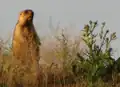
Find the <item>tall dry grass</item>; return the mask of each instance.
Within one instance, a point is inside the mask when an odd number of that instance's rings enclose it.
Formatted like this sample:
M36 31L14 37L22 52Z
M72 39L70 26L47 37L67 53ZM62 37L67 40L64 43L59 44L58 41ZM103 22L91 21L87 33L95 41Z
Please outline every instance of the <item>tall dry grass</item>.
M112 78L109 78L109 73L105 74L107 78L108 81L104 81L103 79L99 78L97 78L96 82L92 83L89 82L87 77L84 76L85 72L78 68L78 71L75 70L76 66L73 65L77 64L81 64L79 60L83 61L82 57L84 57L84 53L85 51L86 45L83 44L83 41L82 41L80 36L76 37L75 38L71 40L69 36L63 31L57 36L55 35L54 39L48 38L50 39L45 42L45 41L42 42L41 51L41 57L38 71L39 69L38 79L39 83L38 87L120 87L120 77L118 73L116 75L115 71L113 75L112 73ZM11 64L12 58L10 47L6 47L3 41L4 40L1 40L0 45L0 87L8 87L7 85L10 73ZM32 83L36 83L36 81L32 78L34 77L30 77L31 75L29 77L25 77L25 79L29 79L30 80L34 82ZM17 87L23 87L22 84L23 83L19 83ZM27 76L28 72L29 74L33 74L30 72L26 71L24 71ZM86 65L82 67L85 68L89 68ZM15 77L19 77L20 72L18 72L18 76ZM33 86L30 84L30 86L26 86L24 87L28 87ZM16 60L15 63L17 62ZM26 81L25 84L27 83ZM108 74L108 78L107 76ZM84 49L81 49L82 48Z
M75 49L77 49L77 44L75 47L68 49L70 48L66 46L66 47L65 49L64 47L64 42L56 40L57 43L54 43L56 46L52 48L52 55L50 52L51 58L54 57L54 59L51 59L50 62L47 63L42 65L40 62L39 71L40 69L39 78L40 76L39 83L40 83L39 87L57 87L55 86L59 87L68 86L66 87L70 86L68 87L75 85L76 83L74 79L74 75L73 75L71 71L71 73L67 72L64 71L66 70L62 68L65 66L62 66L64 59L65 61L64 56L62 52L63 51L67 49L71 52L68 54L72 55L70 57L73 55L70 53L74 52L74 57L75 55ZM14 65L11 67L11 63L13 63L12 60L11 50L8 48L3 48L5 47L3 43L2 45L1 46L2 51L1 49L0 58L0 71L1 69L0 73L1 75L0 82L2 84L7 84L9 75L10 75L10 70ZM48 54L51 49L51 47L49 50L49 47L46 47L47 50L45 54L41 56L41 58L45 57L49 58L50 56ZM8 53L4 53L7 52L4 50L8 50L9 49L9 52ZM16 78L19 73L20 75L20 70L17 75L16 73ZM62 49L60 51L60 48L63 48L64 48L62 51ZM13 62L16 63L17 63L17 59L16 61ZM26 78L29 79L34 79L32 78ZM68 45L70 45L74 44L72 43L70 44ZM56 59L56 61L52 61L55 59ZM21 84L18 85L21 86ZM64 36L63 39L65 38ZM77 40L75 43L76 44ZM43 56L46 55L48 56ZM62 56L62 61L61 59ZM2 43L4 42L0 42ZM10 84L12 84L11 82ZM61 55L58 55L59 54ZM57 61L59 62L56 62Z

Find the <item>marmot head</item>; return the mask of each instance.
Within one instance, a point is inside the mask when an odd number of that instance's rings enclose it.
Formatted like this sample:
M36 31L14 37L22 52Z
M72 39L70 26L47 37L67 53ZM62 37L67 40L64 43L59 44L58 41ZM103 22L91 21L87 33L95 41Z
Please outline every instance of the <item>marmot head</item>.
M20 12L18 21L20 25L27 25L32 23L33 21L34 13L31 9L28 9L24 10Z

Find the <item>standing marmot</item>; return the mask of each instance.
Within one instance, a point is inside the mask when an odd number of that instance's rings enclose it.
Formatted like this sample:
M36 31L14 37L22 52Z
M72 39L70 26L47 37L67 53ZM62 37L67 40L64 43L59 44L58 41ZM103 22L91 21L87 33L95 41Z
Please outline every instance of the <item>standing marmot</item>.
M13 55L18 58L23 55L23 53L25 54L28 50L30 51L34 49L35 49L36 54L39 54L39 49L40 41L38 36L36 32L34 27L33 20L34 12L31 10L25 10L21 12L20 11L19 19L17 23L13 34L13 38L12 45ZM23 52L24 50L26 52ZM19 53L21 53L22 51L22 54Z
M39 65L39 57L40 57L39 55L40 51L39 53L40 40L35 30L33 22L34 12L30 9L26 9L28 10L25 10L21 12L20 13L19 18L15 27L15 29L13 35L12 46L13 56L12 63L10 71L10 75L8 81L9 79L9 87L13 87L13 84L18 87L18 83L20 86L20 84L25 86L26 87L26 86L31 87L37 87L37 83L38 84L36 80L37 80L37 78L38 72L37 74L39 67L38 69Z

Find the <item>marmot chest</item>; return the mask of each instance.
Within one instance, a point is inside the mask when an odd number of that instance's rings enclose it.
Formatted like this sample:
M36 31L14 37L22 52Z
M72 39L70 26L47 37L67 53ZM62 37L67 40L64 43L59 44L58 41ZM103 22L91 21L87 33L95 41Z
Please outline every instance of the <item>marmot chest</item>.
M32 49L35 45L33 44L35 43L34 38L34 31L33 33L32 28L28 28L26 27L24 28L16 28L14 32L13 43L13 49L16 49L17 50L25 48L24 50L28 50L27 49L32 47Z
M23 42L23 44L31 41L32 42L34 34L32 27L27 27L23 28L16 28L14 34L14 40L17 42L22 44Z

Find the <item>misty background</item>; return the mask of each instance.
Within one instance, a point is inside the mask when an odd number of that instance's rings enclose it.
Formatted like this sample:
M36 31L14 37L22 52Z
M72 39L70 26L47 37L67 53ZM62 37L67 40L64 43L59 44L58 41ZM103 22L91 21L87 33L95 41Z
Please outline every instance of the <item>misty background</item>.
M38 32L39 36L42 36L40 37L51 35L51 30L49 26L49 23L52 21L53 26L55 26L55 28L60 21L60 27L65 28L63 27L68 27L68 32L73 36L79 35L81 29L82 30L83 28L85 23L86 25L89 21L90 20L94 21L98 20L99 24L103 22L105 22L107 23L106 28L110 30L112 32L117 32L117 40L113 43L112 44L116 51L118 51L115 55L116 57L120 56L119 54L120 46L119 47L120 41L120 33L119 35L120 29L120 9L119 11L120 5L119 6L120 1L118 0L1 0L0 5L0 37L1 37L5 40L12 37L13 30L17 21L18 17L20 11L26 9L32 9L35 13L34 22L36 29ZM52 20L49 20L51 16Z

